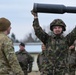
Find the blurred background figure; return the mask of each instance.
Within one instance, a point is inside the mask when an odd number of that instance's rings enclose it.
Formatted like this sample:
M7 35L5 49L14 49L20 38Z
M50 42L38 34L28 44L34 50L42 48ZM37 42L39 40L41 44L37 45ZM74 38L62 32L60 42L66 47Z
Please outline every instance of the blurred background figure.
M38 54L37 60L37 64L40 72L40 75L46 75L44 74L50 75L49 72L49 70L47 70L48 66L47 64L49 63L47 56L46 57L47 53L46 47L43 43L41 46L42 52Z
M46 48L44 44L41 45L42 52L38 54L37 60L37 64L39 69L40 72L41 70L41 68L43 67L41 67L43 63L43 60L45 56Z
M30 73L32 70L33 57L25 50L25 44L24 43L20 43L19 48L20 48L19 51L16 52L17 57L21 67L22 67L22 71L23 70L25 75L29 75L27 74Z

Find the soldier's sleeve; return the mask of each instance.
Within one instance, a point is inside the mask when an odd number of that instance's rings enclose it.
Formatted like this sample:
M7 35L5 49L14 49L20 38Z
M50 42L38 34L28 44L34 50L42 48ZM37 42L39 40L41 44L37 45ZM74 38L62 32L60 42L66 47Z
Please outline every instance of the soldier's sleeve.
M33 57L28 53L28 68L29 72L28 70L29 74L32 70L33 61L34 61Z
M28 68L28 69L29 74L32 70L32 63L29 63Z
M76 39L76 27L66 36L67 40L67 41L70 47L72 44L73 44Z
M10 39L8 42L7 40L4 44L4 52L6 59L12 70L16 75L24 75L24 74L20 66L16 56L14 50L12 43L12 41Z
M30 53L26 52L27 55L29 60L28 59L28 63L32 63L34 61L32 55L31 57Z
M49 35L44 31L42 31L44 30L40 27L39 22L37 17L36 20L35 18L33 22L33 26L35 33L35 34L45 45L48 38Z

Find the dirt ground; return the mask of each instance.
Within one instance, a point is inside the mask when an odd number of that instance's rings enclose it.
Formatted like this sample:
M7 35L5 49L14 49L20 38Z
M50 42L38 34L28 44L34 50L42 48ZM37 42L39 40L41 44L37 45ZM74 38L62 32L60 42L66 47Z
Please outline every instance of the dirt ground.
M38 72L32 72L27 75L40 75L40 72L36 71ZM76 75L76 71L75 74ZM68 75L67 73L66 75Z

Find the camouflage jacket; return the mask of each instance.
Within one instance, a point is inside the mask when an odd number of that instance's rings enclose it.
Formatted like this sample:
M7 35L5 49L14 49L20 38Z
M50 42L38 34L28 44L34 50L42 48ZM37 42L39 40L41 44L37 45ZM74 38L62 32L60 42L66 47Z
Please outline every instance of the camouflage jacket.
M13 44L10 38L4 34L5 33L0 32L0 75L24 75L24 74L19 64L16 56L14 51Z
M23 70L27 70L28 69L32 70L33 57L25 50L20 51L20 50L16 52L17 57L20 64Z
M35 35L45 44L48 51L47 57L48 57L50 64L47 65L51 67L50 68L51 70L53 66L57 68L62 68L66 66L65 63L66 65L66 59L68 52L69 48L68 50L69 46L71 46L73 44L76 38L76 27L66 36L65 37L61 35L61 36L52 35L48 35L47 33L43 31L39 24L39 23L38 19L34 19L33 23L33 27L35 32Z

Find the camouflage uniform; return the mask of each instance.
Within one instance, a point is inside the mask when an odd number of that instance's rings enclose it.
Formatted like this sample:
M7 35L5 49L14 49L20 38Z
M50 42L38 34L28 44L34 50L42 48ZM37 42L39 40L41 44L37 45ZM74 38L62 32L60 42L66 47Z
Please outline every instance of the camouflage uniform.
M24 75L24 74L20 66L14 51L13 44L10 38L7 36L10 32L11 26L10 28L11 23L8 19L4 18L0 18L0 75Z
M0 75L24 75L22 70L18 62L16 55L15 56L13 45L11 39L3 33L1 31L0 34Z
M47 68L48 67L44 67L47 65L44 66L44 64L47 64L49 63L48 60L47 56L46 58L47 54L46 56L47 52L47 50L43 50L42 52L38 54L37 61L37 63L40 73L43 74L43 72L47 74L48 75Z
M69 46L71 46L75 40L76 38L76 28L73 29L71 33L70 33L66 36L65 37L61 35L57 36L55 34L51 35L51 36L47 34L47 33L43 31L41 27L40 28L38 20L36 17L33 22L33 26L35 31L36 36L45 44L48 51L48 52L47 56L49 60L48 59L49 63L50 64L45 64L47 67L49 71L50 68L50 74L48 75L65 75L65 73L67 69L66 59L68 54L68 50ZM58 25L60 25L61 24L63 28L63 31L65 31L65 25L64 27L65 24L61 21L58 19L56 20L55 20L50 24L52 25L53 24L54 26L54 22ZM51 31L53 27L51 26L50 26L51 28L50 27ZM44 74L42 75L46 75L48 74Z
M68 71L69 75L75 75L76 63L76 53L75 49L71 49L73 50L69 50L68 55L68 62L69 68L68 66L69 70Z
M32 69L33 57L31 56L30 55L26 50L20 50L16 52L17 57L19 62L21 66L23 71L24 71L24 74L27 75L27 73L32 71Z

